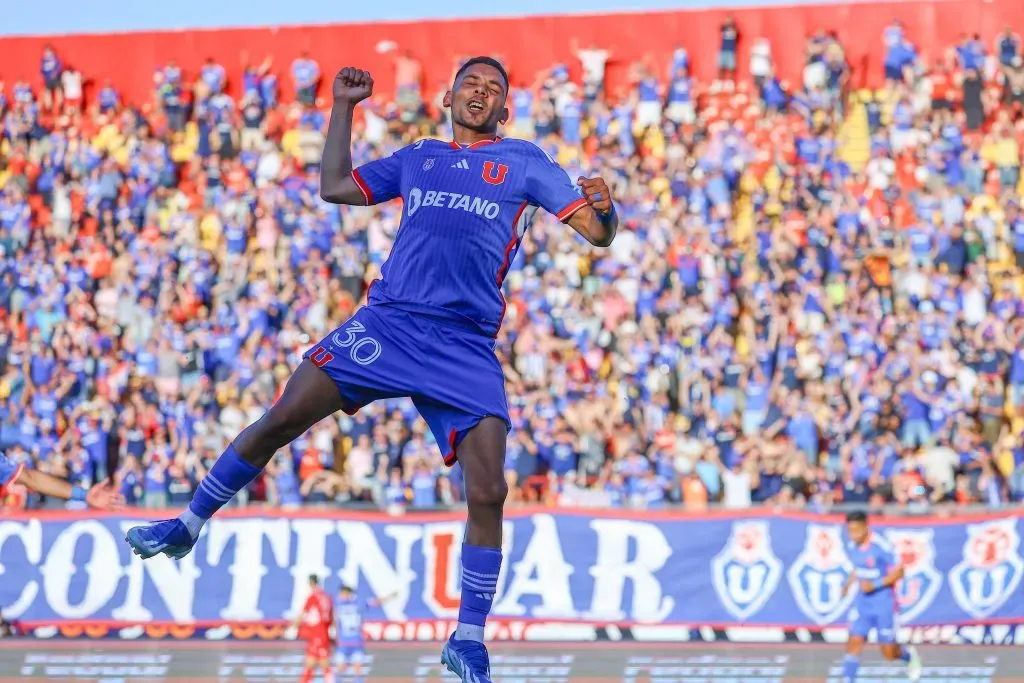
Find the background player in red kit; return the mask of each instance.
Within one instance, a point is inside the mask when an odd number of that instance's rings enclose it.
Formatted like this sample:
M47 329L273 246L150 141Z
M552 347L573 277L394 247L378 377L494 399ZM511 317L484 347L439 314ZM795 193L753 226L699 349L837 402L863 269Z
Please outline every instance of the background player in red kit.
M299 638L307 641L305 668L301 679L302 683L308 683L312 678L315 667L319 666L323 673L325 683L333 683L334 679L331 663L333 645L330 634L334 619L332 598L320 586L317 576L310 576L309 580L311 592L295 622Z

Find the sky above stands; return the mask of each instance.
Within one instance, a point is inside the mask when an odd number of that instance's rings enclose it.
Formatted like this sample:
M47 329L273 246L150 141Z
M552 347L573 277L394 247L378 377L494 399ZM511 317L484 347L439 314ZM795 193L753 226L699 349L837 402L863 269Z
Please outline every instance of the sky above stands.
M782 2L767 0L564 0L554 4L549 0L516 0L513 10L509 4L461 0L427 3L422 0L386 0L382 2L359 2L355 0L303 0L294 4L275 0L248 0L244 3L221 0L158 0L154 2L140 2L136 0L92 0L85 5L79 0L45 0L44 5L10 0L4 2L0 22L0 36L120 32L193 28L251 27L336 23L403 21L426 19L517 16L558 13L592 14L605 12L764 6L784 4L826 4L827 0L790 0Z

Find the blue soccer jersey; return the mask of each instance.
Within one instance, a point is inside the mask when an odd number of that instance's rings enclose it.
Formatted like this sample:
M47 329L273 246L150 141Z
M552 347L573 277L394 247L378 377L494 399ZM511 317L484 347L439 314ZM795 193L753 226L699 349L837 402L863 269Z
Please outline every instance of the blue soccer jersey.
M339 647L362 646L364 638L363 633L363 616L364 602L356 598L338 598L335 603L334 609L336 632L336 640Z
M404 202L402 221L390 255L382 268L382 278L372 285L368 298L370 305L389 305L444 318L468 321L488 335L496 335L506 308L500 287L537 209L542 208L564 222L587 203L564 170L536 145L520 140L498 138L467 146L431 139L422 140L354 170L352 175L369 206L401 197Z
M857 593L850 617L850 634L866 638L872 629L876 629L879 642L886 643L895 643L897 606L894 587L881 587L882 580L899 565L892 545L884 538L872 533L865 544L859 545L849 542L847 547L857 585ZM865 593L858 588L861 581L869 581L877 587L872 593Z
M0 494L2 494L7 486L15 482L21 474L24 468L23 464L16 463L0 452Z

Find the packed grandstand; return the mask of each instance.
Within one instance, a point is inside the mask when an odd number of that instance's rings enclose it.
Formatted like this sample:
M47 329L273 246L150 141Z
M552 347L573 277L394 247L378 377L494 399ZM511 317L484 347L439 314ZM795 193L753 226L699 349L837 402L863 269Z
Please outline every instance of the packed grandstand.
M714 79L694 79L688 50L628 65L628 74L610 88L605 69L612 55L599 45L575 46L576 61L513 77L508 135L532 139L577 176L600 172L613 186L624 225L610 250L593 249L549 216L535 224L506 280L507 314L496 345L506 370L513 421L505 467L514 501L556 505L744 507L763 503L824 510L840 503L889 503L913 509L972 503L998 505L1024 500L1024 213L1020 208L1024 86L1020 39L1010 30L984 41L972 35L925 59L909 31L895 22L877 40L880 87L861 88L840 39L824 30L788 45L741 33L727 21L719 29ZM304 55L289 64L269 60L239 70L211 59L192 72L168 61L153 65L153 88L143 98L106 74L77 72L57 41L41 53L35 79L0 84L0 447L19 462L85 484L116 474L130 503L149 508L183 505L225 444L275 399L304 351L358 307L394 239L402 206L339 208L319 200L317 174L329 107L323 84L339 66ZM459 502L460 469L445 470L431 436L409 401L392 401L322 422L279 455L239 503L289 506L328 502L428 509ZM418 56L399 45L380 45L394 59L394 92L380 93L360 111L357 164L424 137L449 135L438 85L451 74L427 73ZM775 73L780 54L799 51L805 67L791 79ZM44 504L14 484L4 504L14 508Z

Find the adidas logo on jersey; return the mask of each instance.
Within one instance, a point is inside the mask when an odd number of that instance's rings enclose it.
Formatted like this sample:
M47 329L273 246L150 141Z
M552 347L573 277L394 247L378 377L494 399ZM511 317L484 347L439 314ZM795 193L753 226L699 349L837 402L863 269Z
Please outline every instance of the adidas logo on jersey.
M467 170L469 170L470 167L467 160L464 158L453 164L452 164L451 168L457 168Z

